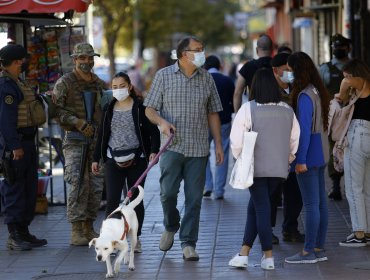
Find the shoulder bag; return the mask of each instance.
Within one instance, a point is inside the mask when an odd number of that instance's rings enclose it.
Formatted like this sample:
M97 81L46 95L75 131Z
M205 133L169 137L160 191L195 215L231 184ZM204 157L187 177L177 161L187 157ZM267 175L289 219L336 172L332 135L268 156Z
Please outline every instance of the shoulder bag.
M243 145L241 153L237 159L231 172L229 184L236 189L246 189L253 185L254 167L254 149L256 140L258 133L254 131L245 129L243 133ZM248 102L247 106L250 106L250 102ZM252 124L252 118L251 121Z

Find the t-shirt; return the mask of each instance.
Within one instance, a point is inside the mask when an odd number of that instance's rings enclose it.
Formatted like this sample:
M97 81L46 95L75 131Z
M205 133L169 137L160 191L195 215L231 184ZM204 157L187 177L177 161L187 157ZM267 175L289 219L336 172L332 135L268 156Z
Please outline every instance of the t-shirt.
M264 57L262 57L256 60L254 59L245 63L241 69L239 71L240 75L246 80L246 87L247 85L249 90L250 89L254 75L258 69L263 68L261 67L271 68L271 60L272 58L268 56Z

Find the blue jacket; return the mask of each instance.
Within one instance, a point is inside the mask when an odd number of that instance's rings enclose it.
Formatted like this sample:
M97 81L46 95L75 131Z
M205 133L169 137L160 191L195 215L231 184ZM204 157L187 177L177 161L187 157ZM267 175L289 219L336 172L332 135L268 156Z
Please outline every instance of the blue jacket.
M16 84L16 82L9 77L0 77L0 135L3 137L5 144L7 150L13 150L18 149L22 147L19 135L17 130L18 112L18 105L23 99L23 94Z

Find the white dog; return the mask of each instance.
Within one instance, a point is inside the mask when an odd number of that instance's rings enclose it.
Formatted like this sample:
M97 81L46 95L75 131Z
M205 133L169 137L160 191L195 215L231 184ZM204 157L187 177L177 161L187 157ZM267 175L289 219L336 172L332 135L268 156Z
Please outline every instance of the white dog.
M124 264L128 264L129 270L133 271L135 269L134 262L134 249L137 242L138 221L134 209L142 200L144 196L144 191L142 187L138 185L139 192L138 197L127 205L121 205L114 211L103 221L99 237L91 240L88 247L95 246L96 256L97 261L106 261L107 271L106 278L111 278L120 271L120 265L123 258ZM114 267L114 272L113 274L110 256L115 250L118 250L118 255L115 260ZM128 252L129 246L127 240L127 235L130 234L130 255Z

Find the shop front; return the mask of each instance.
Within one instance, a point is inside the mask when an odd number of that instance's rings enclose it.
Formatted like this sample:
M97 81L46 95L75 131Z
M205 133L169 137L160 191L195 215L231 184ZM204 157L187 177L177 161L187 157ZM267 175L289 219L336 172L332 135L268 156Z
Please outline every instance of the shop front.
M84 26L73 24L73 18L76 12L81 13L86 12L91 1L89 0L2 0L0 3L0 48L9 43L13 43L20 44L26 47L29 55L29 65L24 78L34 89L36 93L42 96L52 91L55 83L63 74L72 70L73 66L70 56L73 47L76 43L86 41L85 30ZM39 143L43 143L41 139L47 139L46 147L40 147L44 152L39 152L40 162L45 161L50 161L50 170L52 170L55 157L59 157L63 164L63 157L61 151L61 130L54 120L49 120L45 126L39 130ZM50 186L50 203L54 205L53 183L53 179L51 175ZM66 188L64 185L64 203L66 203ZM40 158L46 155L49 159Z

